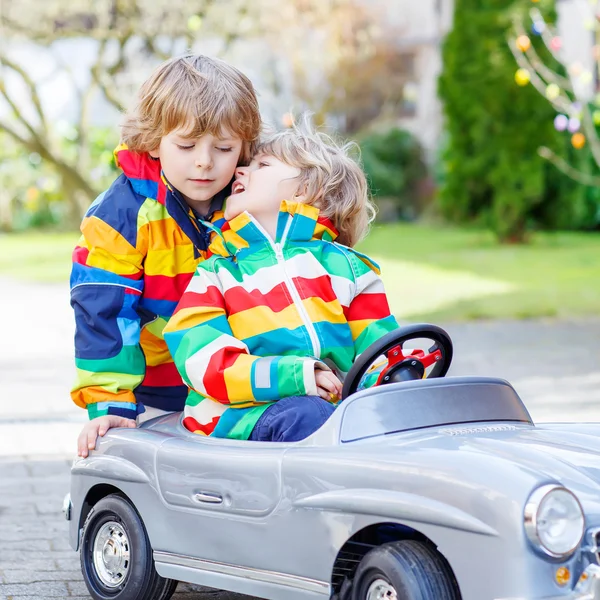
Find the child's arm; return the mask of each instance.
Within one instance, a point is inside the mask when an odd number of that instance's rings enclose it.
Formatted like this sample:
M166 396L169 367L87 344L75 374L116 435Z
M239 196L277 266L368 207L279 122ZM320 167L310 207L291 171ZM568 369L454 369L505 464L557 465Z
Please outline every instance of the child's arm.
M234 336L228 322L222 288L218 276L214 269L214 261L210 259L199 266L170 321L164 331L166 341L179 371L187 385L201 394L225 404L245 407L257 402L267 402L294 395L318 395L314 366L327 369L325 365L312 358L289 356L277 356L261 357L251 355L246 345Z
M145 360L139 343L140 331L140 319L136 311L143 288L143 262L145 254L145 236L137 229L139 206L128 206L132 201L127 197L114 193L111 198L112 188L100 203L92 206L81 226L82 236L73 254L73 266L71 276L71 304L74 310L76 323L75 342L76 382L71 393L74 403L88 410L89 418L112 415L136 419L137 408L133 390L142 382L145 372Z
M355 285L354 297L345 311L345 315L351 330L355 346L355 356L357 357L363 352L374 342L389 332L396 330L399 326L394 316L391 314L383 283L379 275L354 252L349 252L348 256L354 273Z

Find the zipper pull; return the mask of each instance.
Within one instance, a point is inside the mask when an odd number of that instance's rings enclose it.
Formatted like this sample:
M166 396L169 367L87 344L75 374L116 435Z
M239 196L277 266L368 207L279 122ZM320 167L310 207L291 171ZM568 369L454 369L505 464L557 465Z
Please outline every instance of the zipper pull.
M280 243L276 243L274 246L275 252L276 257L278 261L284 260L283 259L283 252Z

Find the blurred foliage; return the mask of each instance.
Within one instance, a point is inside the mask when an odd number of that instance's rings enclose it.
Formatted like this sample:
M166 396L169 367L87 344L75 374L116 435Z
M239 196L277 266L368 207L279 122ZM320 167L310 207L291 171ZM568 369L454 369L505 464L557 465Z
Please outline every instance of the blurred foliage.
M0 131L0 143L2 160L0 164L0 231L18 231L34 227L61 227L70 222L69 213L69 203L64 201L60 174L46 162L35 152L27 154L8 136ZM89 131L90 155L94 165L89 174L90 180L101 189L109 185L114 178L117 172L112 152L106 149L116 146L118 133L110 128L94 128ZM69 136L73 129L65 123L58 127L68 136L62 138L61 151L67 159L74 159L77 152L77 145Z
M353 132L401 100L404 75L400 66L401 54L390 31L384 36L379 26L384 16L356 0L256 0L157 0L150 2L134 0L50 0L4 0L0 14L3 42L0 52L0 129L11 142L0 147L0 158L9 172L21 173L18 179L3 175L6 186L2 195L3 227L21 227L26 224L51 223L59 219L74 226L105 184L101 171L108 163L103 153L110 152L118 140L117 119L145 77L158 62L195 48L199 42L212 44L213 52L225 58L239 46L257 55L271 93L287 99L291 94L295 110L312 110L320 123L334 117L338 128ZM39 91L50 80L66 81L61 100L75 103L68 123L53 121ZM75 72L65 51L64 41L85 39L93 50L86 73ZM101 135L94 128L94 111L100 99L114 111L115 133ZM41 74L20 60L19 50L24 45L53 65ZM39 164L31 164L27 156L40 156ZM35 195L34 188L40 193L35 202L30 199ZM22 216L29 206L29 217Z
M418 214L419 210L421 182L427 177L427 171L421 146L414 136L410 132L395 128L384 132L376 132L365 135L360 142L362 161L368 179L371 192L376 202L380 203L384 200L392 202L398 216L405 220L414 219Z
M541 226L564 225L580 226L588 209L581 209L589 200L575 198L582 191L572 182L565 186L554 168L537 154L540 146L547 146L560 154L566 150L566 141L555 131L553 123L555 113L545 100L531 87L521 88L515 82L515 63L507 42L508 32L516 12L525 10L530 4L530 0L456 0L454 26L443 46L444 71L439 82L439 92L444 104L448 139L442 158L444 172L439 204L444 215L457 222L479 221L492 229L501 241L519 242L526 240L529 231ZM552 57L536 36L531 37L537 51L547 64L552 64ZM540 5L549 21L553 19L551 1Z

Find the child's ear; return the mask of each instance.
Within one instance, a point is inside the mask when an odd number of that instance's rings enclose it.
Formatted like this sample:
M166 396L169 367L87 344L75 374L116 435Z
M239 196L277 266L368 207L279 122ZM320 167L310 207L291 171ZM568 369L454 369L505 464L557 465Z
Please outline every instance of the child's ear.
M294 195L294 201L300 203L306 203L308 200L308 189L306 183L302 188L298 189Z
M151 157L156 159L160 158L159 152L159 148L154 149L156 150L152 150L147 153L151 156Z

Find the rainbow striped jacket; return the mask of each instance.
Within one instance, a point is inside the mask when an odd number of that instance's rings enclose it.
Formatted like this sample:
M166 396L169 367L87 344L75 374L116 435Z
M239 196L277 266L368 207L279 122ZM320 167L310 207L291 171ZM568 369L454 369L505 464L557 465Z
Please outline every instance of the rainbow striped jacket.
M223 225L221 234L214 237L209 250L213 255L200 264L165 331L165 338L183 379L190 389L185 408L184 426L200 434L246 440L264 410L278 399L295 395L317 395L314 369L322 361L342 376L349 370L356 356L382 335L399 327L390 311L378 268L366 256L333 242L337 234L330 221L319 217L317 209L308 205L282 202L275 242L269 237L251 215L244 213Z
M187 391L172 360L163 337L163 330L201 259L205 257L210 233L195 216L176 190L172 189L161 174L160 162L145 154L132 153L123 145L115 151L117 162L123 172L106 192L100 195L89 209L81 225L82 235L74 251L71 278L71 299L76 321L75 345L76 381L70 396L76 404L87 409L90 418L110 414L134 418L144 405L171 410L183 410ZM212 209L220 209L228 189L212 202ZM214 210L212 219L224 223L221 211Z

